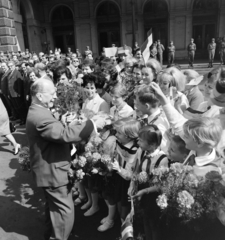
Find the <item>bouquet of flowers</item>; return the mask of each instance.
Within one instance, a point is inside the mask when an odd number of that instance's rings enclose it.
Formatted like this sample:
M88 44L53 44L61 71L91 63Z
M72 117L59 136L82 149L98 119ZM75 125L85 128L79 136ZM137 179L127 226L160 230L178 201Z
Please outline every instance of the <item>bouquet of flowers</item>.
M191 221L195 219L206 218L204 217L211 218L216 215L217 208L221 203L225 196L225 190L224 183L220 174L216 171L210 172L206 174L205 178L196 176L193 171L193 168L179 163L173 163L170 168L161 167L153 170L152 176L151 183L159 188L160 194L157 199L157 204L161 209L163 214L170 218L179 218L186 223Z
M74 82L73 83L63 84L59 84L57 87L57 98L55 101L55 109L59 114L63 114L67 112L75 112L77 109L82 98L81 88Z
M29 171L31 171L30 162L30 155L29 148L27 147L23 147L20 151L18 156L18 160L22 170L25 171L31 172Z
M108 155L104 153L103 146L103 140L97 135L95 135L90 138L89 142L85 145L84 150L84 152L73 161L71 167L72 170L69 171L69 175L71 180L82 180L84 175L88 175L95 174L105 175L111 171L112 170L111 161L111 157ZM77 175L77 171L79 171L79 177ZM82 178L80 177L81 175L80 173L82 173Z

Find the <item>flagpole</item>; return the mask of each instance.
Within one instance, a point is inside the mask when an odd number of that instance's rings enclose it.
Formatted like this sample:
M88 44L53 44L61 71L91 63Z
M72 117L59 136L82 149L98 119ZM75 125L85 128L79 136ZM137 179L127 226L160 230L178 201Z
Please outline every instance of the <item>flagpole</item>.
M135 9L135 0L131 0L131 3L130 1L132 8L132 33L133 37L132 46L133 44L132 49L136 48L135 47L136 37L136 25L135 27L136 23L136 18L135 14L136 16Z

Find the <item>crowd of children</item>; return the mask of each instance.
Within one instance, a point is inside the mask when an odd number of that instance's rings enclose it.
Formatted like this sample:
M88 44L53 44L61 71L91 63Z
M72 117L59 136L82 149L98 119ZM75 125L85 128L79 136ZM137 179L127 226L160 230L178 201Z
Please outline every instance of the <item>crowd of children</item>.
M224 83L225 68L219 66L204 76L200 76L195 70L185 70L181 71L179 66L174 66L164 69L156 59L149 59L146 63L132 56L125 56L116 62L109 58L102 58L95 63L86 60L77 72L75 77L63 79L69 82L75 81L84 90L82 109L94 115L103 112L110 115L112 120L113 130L105 143L114 157L112 164L113 172L109 177L108 188L95 183L103 180L93 175L88 177L77 185L78 189L76 193L78 196L74 202L77 207L81 205L81 209L86 210L84 216L89 217L99 211L98 198L101 193L108 208L108 215L100 223L98 231L106 231L114 226L116 212L118 212L122 224L131 210L131 204L129 199L140 201L140 207L143 211L143 223L146 240L155 240L162 239L160 227L160 210L156 203L156 199L159 194L156 186L151 187L147 186L139 188L138 191L134 191L133 176L138 173L144 171L150 174L152 170L161 166L169 167L171 163L178 162L193 166L195 174L204 177L207 172L217 171L223 175L224 167L224 145L222 144L224 137L223 123L224 119L225 96ZM198 84L201 84L204 89L200 91Z

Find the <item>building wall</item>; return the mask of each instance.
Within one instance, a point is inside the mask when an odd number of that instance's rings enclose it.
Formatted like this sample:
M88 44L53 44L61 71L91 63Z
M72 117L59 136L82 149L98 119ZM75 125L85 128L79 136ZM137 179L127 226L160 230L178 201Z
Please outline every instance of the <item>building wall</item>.
M73 13L74 19L74 45L83 52L88 44L96 56L100 51L98 44L98 30L96 16L96 12L99 5L106 0L31 0L12 0L15 24L19 44L21 49L24 50L24 42L22 30L22 17L20 11L20 4L22 3L26 11L27 26L30 50L35 51L45 51L45 43L48 42L50 49L54 49L56 47L54 41L52 30L51 15L55 8L60 5L64 5L70 8ZM168 17L168 41L173 40L177 50L176 55L177 58L183 58L187 57L186 48L193 34L193 25L192 27L193 11L192 9L194 0L164 0L167 2L169 14ZM130 0L108 0L115 3L119 10L120 14L120 38L121 45L125 44L131 46L132 44L132 11L130 3ZM136 38L140 46L145 41L145 34L143 13L145 4L150 0L136 0ZM219 11L217 31L217 37L225 36L225 0L219 0L220 6Z

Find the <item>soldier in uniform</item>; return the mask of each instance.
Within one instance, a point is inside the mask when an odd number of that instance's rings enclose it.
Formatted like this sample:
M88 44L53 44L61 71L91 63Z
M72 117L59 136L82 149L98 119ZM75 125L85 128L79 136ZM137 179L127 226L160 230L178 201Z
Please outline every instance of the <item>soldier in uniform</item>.
M196 43L195 45L194 40L195 39L191 38L191 42L189 43L187 47L189 62L189 67L192 67L193 68L194 59L195 55L196 47Z
M208 44L208 48L207 46L209 57L209 63L208 68L212 68L213 67L213 63L215 54L216 48L215 38L212 38L212 42Z
M175 54L175 47L172 40L171 42L170 40L170 45L168 47L168 65L169 67L174 64Z
M82 61L82 56L80 52L79 53L79 49L76 49L77 58L78 58L80 65Z
M222 65L223 63L225 66L225 38L224 36L220 44L220 53L219 51L220 55L220 59Z
M84 54L85 58L89 55L91 54L92 56L92 51L91 51L89 46L87 46L85 51Z
M134 50L134 54L139 48L140 50L140 48L137 42L135 42Z
M157 42L157 50L158 60L161 64L162 66L163 64L163 52L165 49L163 45L161 43L159 39Z
M150 57L156 59L157 59L157 47L155 43L154 43L151 48L150 53Z

